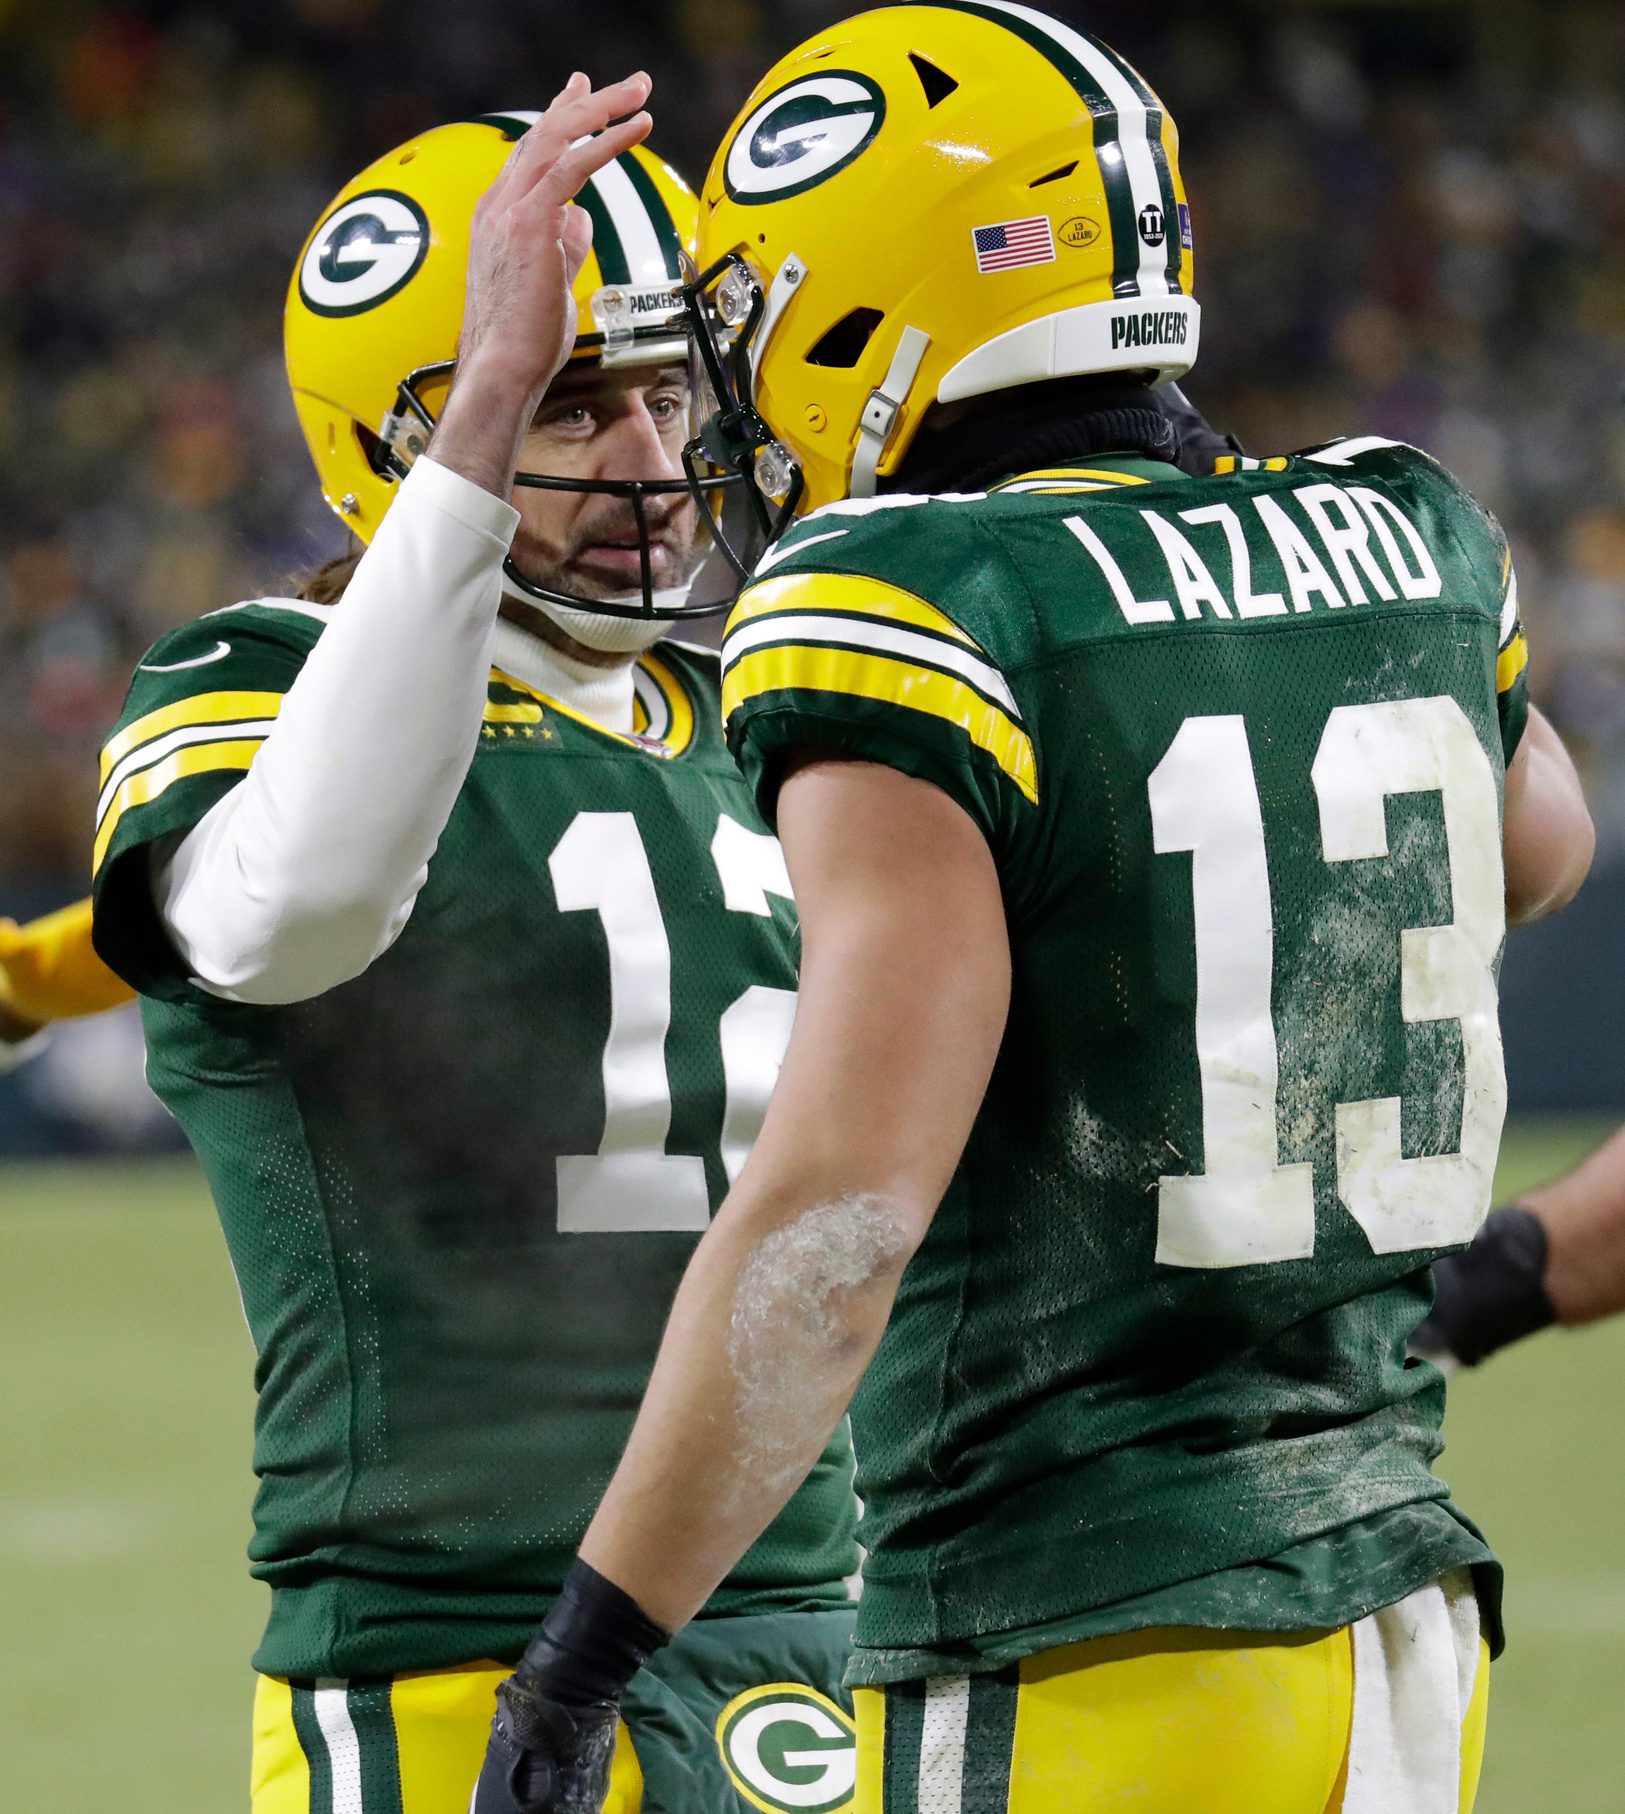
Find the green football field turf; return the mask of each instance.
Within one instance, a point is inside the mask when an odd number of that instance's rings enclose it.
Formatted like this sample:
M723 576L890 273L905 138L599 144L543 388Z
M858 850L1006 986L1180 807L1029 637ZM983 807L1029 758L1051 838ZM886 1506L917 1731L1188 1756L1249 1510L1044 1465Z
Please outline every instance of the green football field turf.
M196 1171L179 1164L138 1167L78 1165L0 1169L0 1378L5 1382L0 1480L0 1806L34 1814L230 1814L247 1808L248 1666L264 1604L241 1559L249 1528L252 1355L223 1248ZM1625 1322L1581 1334L1541 1337L1454 1384L1444 1471L1508 1565L1510 1650L1495 1674L1481 1814L1615 1814L1625 1803L1625 1474L1617 1396L1625 1373ZM1517 1126L1503 1158L1502 1194L1556 1171L1608 1131L1594 1122Z

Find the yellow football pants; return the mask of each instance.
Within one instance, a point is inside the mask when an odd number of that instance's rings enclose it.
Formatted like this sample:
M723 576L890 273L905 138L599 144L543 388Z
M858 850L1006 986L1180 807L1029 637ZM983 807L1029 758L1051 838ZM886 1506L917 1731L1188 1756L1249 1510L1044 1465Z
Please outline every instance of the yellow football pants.
M499 1683L510 1671L497 1664L478 1664L451 1671L401 1675L387 1681L312 1686L261 1676L255 1692L251 1814L465 1814L483 1757ZM643 1778L624 1725L620 1726L605 1814L640 1814Z
M965 1814L1245 1814L1337 1814L1342 1807L1353 1703L1353 1641L1348 1627L1328 1633L1285 1634L1166 1629L1086 1641L1040 1653L999 1674L951 1677L856 1692L858 1781L852 1814L919 1814L949 1806ZM1483 1752L1489 1669L1484 1645L1461 1740L1461 1814L1472 1809Z

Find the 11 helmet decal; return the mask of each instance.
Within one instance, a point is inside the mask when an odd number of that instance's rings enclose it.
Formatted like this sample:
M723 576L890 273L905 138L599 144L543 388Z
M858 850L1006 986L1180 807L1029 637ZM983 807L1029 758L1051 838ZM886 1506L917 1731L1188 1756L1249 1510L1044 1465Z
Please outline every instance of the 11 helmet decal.
M724 181L730 198L741 204L766 203L803 192L844 169L873 141L885 118L886 102L879 85L857 72L837 70L799 79L762 102L741 125L725 158Z

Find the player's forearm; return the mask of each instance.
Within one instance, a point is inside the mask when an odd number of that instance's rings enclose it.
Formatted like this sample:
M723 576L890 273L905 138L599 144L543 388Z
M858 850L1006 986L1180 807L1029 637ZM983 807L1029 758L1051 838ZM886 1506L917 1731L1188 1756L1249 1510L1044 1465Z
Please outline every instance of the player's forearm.
M668 1629L691 1617L804 1478L845 1409L883 1333L901 1273L926 1231L959 1161L999 1047L1009 1000L1010 968L1003 904L987 843L960 807L930 784L864 763L811 763L784 782L778 820L803 922L803 975L793 1035L761 1135L739 1179L691 1262L628 1450L581 1554Z
M913 1249L908 1217L885 1198L851 1193L771 1210L764 1204L727 1206L698 1249L679 1292L638 1422L624 1459L582 1546L581 1556L671 1632L691 1619L805 1479L841 1419L885 1328L903 1266Z
M1520 1201L1539 1219L1548 1240L1544 1285L1559 1322L1574 1327L1625 1311L1625 1129L1621 1129L1576 1168L1548 1185L1524 1194Z
M522 379L478 357L460 363L442 416L435 429L430 450L435 462L505 502L511 497L521 449L540 394L532 395Z
M317 994L359 973L399 935L477 747L501 585L501 565L518 518L512 507L427 460L420 462L381 525L327 628L283 701L277 721L244 781L211 810L157 869L154 881L160 912L185 961L213 992L248 1002L287 1002Z
M1525 925L1561 909L1572 899L1588 875L1595 849L1595 832L1576 769L1557 732L1540 711L1531 708L1525 735L1506 777L1505 836L1507 919L1510 926Z

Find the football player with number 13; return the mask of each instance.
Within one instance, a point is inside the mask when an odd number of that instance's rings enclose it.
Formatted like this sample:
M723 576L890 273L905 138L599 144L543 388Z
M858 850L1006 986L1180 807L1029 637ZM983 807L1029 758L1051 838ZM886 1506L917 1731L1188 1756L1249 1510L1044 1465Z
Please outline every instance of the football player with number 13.
M1526 650L1505 537L1448 473L1419 451L1368 437L1188 478L1153 388L1184 375L1199 351L1190 221L1169 114L1139 73L1103 43L1021 4L947 0L851 18L791 52L747 101L704 185L698 282L692 332L718 398L699 452L809 510L759 562L727 626L722 703L729 742L783 843L803 922L796 1026L760 1140L685 1275L639 1421L571 1579L503 1698L489 1758L573 1734L536 1809L593 1807L597 1790L572 1763L654 1635L678 1631L794 1488L852 1401L867 1554L854 1657L859 1814L1080 1814L1131 1806L1141 1814L1453 1814L1473 1801L1499 1616L1498 1565L1435 1472L1444 1381L1405 1347L1429 1300L1431 1262L1469 1242L1487 1210L1505 1103L1496 982L1506 924L1562 902L1585 875L1592 837L1571 764L1526 697Z

